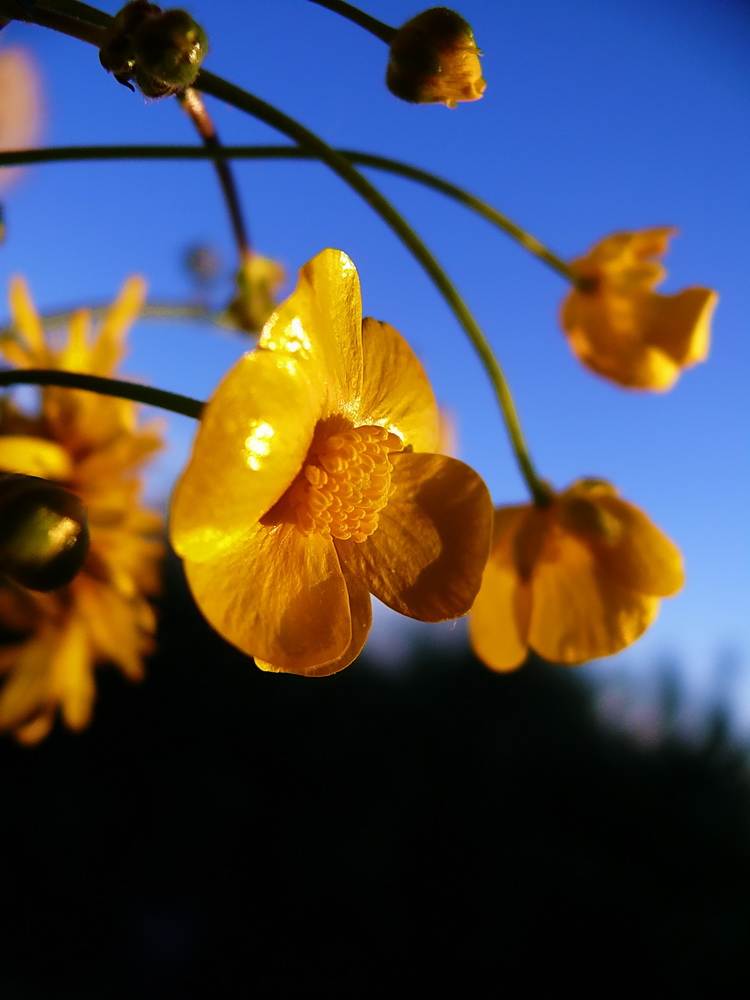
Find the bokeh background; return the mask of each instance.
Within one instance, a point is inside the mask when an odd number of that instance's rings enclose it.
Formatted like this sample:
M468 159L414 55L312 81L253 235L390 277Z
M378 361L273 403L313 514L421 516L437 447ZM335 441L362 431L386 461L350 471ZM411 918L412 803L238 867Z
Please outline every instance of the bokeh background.
M384 44L307 0L197 0L187 6L207 30L212 49L205 66L293 115L333 145L392 156L437 172L493 204L567 258L614 231L674 224L681 230L667 259L666 292L699 283L720 291L711 357L664 395L626 394L579 367L556 322L565 282L486 222L410 181L368 172L436 253L486 331L509 377L534 459L543 475L561 488L583 474L611 479L676 541L685 553L689 582L635 648L571 674L533 664L512 678L489 675L467 657L463 624L425 628L379 612L366 660L323 685L263 675L207 632L182 592L177 566L165 597L161 652L138 690L105 673L94 726L80 738L58 733L35 752L5 745L6 858L7 996L110 996L120 969L123 995L187 996L198 973L216 975L218 996L238 969L269 992L300 975L352 989L366 981L391 987L402 963L414 985L436 975L487 969L497 980L560 950L559 968L574 981L573 954L592 969L597 950L621 979L655 964L665 986L742 970L741 930L747 931L748 829L741 747L750 726L748 575L750 560L747 390L750 238L750 13L742 0L462 0L484 54L485 98L455 110L405 105L384 90ZM198 295L184 264L190 247L208 245L223 263L210 303L227 304L234 261L226 213L208 162L47 164L29 169L2 193L7 237L0 251L0 287L22 272L43 311L110 301L126 274L144 273L154 301L186 301ZM255 248L286 265L291 290L297 268L326 245L346 250L359 268L366 313L388 321L405 335L425 363L440 402L456 421L459 455L483 474L497 504L525 501L488 381L447 307L393 234L323 165L252 161L235 165ZM39 28L14 23L0 33L0 46L22 46L34 56L43 83L46 144L195 143L192 128L174 101L147 101L103 73L93 48ZM206 398L248 341L198 324L156 321L135 326L127 372L167 389ZM194 425L177 416L168 420L168 448L150 473L149 496L164 505L189 449ZM231 144L286 142L266 126L207 98L222 139ZM419 10L404 0L371 0L369 13L397 25Z

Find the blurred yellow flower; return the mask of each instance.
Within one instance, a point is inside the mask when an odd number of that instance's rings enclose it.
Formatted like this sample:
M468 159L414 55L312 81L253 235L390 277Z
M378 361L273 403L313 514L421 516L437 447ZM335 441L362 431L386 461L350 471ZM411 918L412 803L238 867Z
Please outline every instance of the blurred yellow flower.
M96 664L113 662L133 681L143 676L143 657L151 648L156 616L146 597L158 591L159 566L163 550L160 515L141 506L141 471L145 460L162 444L156 426L139 426L136 403L87 392L47 386L41 390L39 411L31 415L7 400L0 412L0 469L43 477L57 482L81 498L87 510L91 546L81 571L68 585L47 593L32 592L5 580L0 585L0 626L4 632L0 658L0 674L6 675L0 694L0 729L13 732L21 742L36 743L50 731L57 709L70 729L81 729L89 723L95 692L93 675ZM124 351L126 333L141 307L145 292L142 279L129 279L95 337L90 336L90 318L84 310L75 314L59 344L43 328L24 283L16 278L11 284L11 308L16 337L0 345L6 359L19 367L46 367L108 376L114 374Z
M471 102L481 98L486 88L479 60L480 51L477 47L471 27L459 14L445 7L436 7L423 12L408 21L398 30L391 44L386 77L387 86L395 96L413 103L441 103L454 109L458 102Z
M371 593L398 612L425 621L440 621L466 614L477 592L490 544L492 505L480 476L459 461L432 453L438 438L437 406L424 371L404 339L388 324L362 318L359 280L353 262L340 251L325 250L301 269L297 289L269 319L256 350L246 354L224 379L205 409L191 459L174 493L169 530L199 608L220 634L254 658L262 669L322 677L344 668L359 654L371 626Z
M22 49L14 47L1 47L0 52L0 151L27 149L39 140L42 118L39 73L30 56ZM2 168L0 172L0 189L5 188L17 174L19 168Z
M669 241L677 230L665 227L609 236L597 244L587 254L571 262L571 267L582 283L571 290L562 305L561 322L572 349L584 365L599 374L627 388L662 391L671 387L683 369L706 359L710 341L710 319L719 296L708 288L692 287L672 295L661 295L653 290L664 279L665 271L658 259L666 253Z
M656 618L660 598L676 594L684 580L680 550L636 507L620 498L611 484L598 480L581 480L552 497L548 507L518 506L496 509L492 550L470 621L470 637L475 653L487 666L500 671L513 670L524 662L530 649L552 663L575 664L616 653L634 642Z

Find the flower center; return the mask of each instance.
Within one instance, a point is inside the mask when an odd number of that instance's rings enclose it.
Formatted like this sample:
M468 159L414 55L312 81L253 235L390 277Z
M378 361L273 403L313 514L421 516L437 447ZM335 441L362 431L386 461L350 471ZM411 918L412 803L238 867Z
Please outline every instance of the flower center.
M391 465L389 453L402 451L403 444L398 436L379 426L362 426L334 434L311 447L301 473L290 488L287 498L294 511L297 529L306 535L317 532L342 540L362 541L373 533L377 527L379 513L387 503L391 490Z

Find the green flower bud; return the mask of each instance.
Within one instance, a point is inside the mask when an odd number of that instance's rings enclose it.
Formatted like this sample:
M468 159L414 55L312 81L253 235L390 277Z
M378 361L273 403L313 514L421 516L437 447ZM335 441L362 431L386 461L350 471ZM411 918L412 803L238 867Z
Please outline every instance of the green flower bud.
M174 9L146 19L140 25L133 36L133 49L136 61L136 82L147 96L162 96L182 90L194 82L200 70L200 66L208 51L208 41L204 30L185 11Z
M142 0L131 0L116 16L100 50L100 62L120 82L132 89L133 80L146 96L154 98L169 96L183 90L195 81L208 48L207 36L201 26L197 24L187 12L177 9L163 11L155 4Z
M69 583L79 571L88 553L89 533L85 509L78 497L51 481L17 473L0 473L0 573L26 588L39 591L53 590Z

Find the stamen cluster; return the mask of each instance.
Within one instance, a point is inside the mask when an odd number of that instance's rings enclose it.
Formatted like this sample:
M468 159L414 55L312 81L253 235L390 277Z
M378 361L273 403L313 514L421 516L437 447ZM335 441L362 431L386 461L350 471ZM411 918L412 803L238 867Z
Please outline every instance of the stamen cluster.
M387 503L391 490L391 465L389 453L402 451L403 443L398 436L379 426L363 426L337 433L326 438L321 448L313 446L301 473L287 496L295 512L297 529L306 535L316 532L342 540L363 541L377 529L379 513Z

